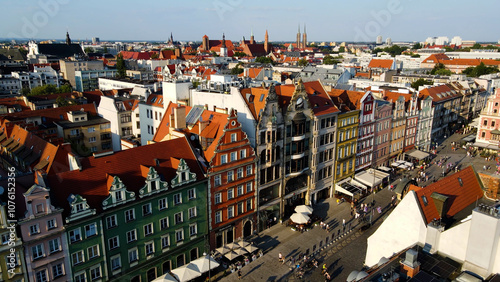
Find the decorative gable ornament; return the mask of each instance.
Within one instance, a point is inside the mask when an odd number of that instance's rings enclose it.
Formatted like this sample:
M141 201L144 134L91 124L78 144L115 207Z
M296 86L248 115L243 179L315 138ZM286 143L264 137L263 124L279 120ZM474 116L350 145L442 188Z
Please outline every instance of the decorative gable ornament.
M161 181L160 177L156 170L155 171L154 167L150 167L145 181L146 183L144 187L139 190L139 197L141 198L147 196L156 194L160 192L168 190L168 183L163 181Z
M91 209L87 202L87 200L79 195L70 194L70 195L67 200L70 206L70 207L71 214L66 218L66 223L70 223L72 221L97 214L95 209Z
M114 176L113 181L109 190L109 195L102 203L104 209L110 208L122 204L135 200L135 193L126 190L126 187L118 176Z
M196 181L196 173L192 173L190 170L189 166L187 164L184 159L181 159L178 166L176 174L177 174L171 181L171 185L172 187L176 187L182 185L187 184L191 182Z

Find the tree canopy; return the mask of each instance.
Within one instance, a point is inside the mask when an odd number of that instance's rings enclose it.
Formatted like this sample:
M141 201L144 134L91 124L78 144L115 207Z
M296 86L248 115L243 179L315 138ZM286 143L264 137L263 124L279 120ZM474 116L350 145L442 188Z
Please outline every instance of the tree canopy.
M422 44L421 44L417 42L417 43L414 44L412 48L413 50L417 50L422 48Z
M308 61L306 59L302 58L298 61L298 65L302 67L304 67L308 65Z
M126 76L126 68L124 59L122 54L118 54L117 59L116 65L117 73L117 77L120 78L125 78Z
M239 51L237 51L233 53L233 56L236 57L246 57L247 55L246 53Z
M91 47L85 47L84 50L84 52L88 54L89 53L93 53L94 51L95 50Z
M265 64L271 64L275 63L273 61L270 57L260 56L262 57L257 57L255 60L255 62Z
M326 55L323 59L323 64L327 65L331 65L340 63L340 61L333 57L329 55Z
M240 74L244 72L244 69L239 67L238 65L236 66L235 67L231 69L231 73L232 75L236 75Z
M45 85L44 85L32 88L30 92L27 96L35 96L51 94L64 93L68 93L72 92L72 87L69 85L65 84L60 87L55 86L57 85L47 84Z
M416 82L411 83L411 87L417 90L418 90L419 86L428 85L433 85L433 82L422 78L419 79L415 81Z
M435 67L431 70L431 74L434 75L450 75L453 73L450 70L446 69L446 68L443 63L439 63L434 66Z
M469 77L478 77L482 75L493 73L497 73L500 72L497 66L486 66L482 61L478 66L474 67L469 67L465 69L462 73L467 75Z
M376 54L380 52L385 52L389 54L393 57L394 57L397 55L401 55L402 53L403 52L409 48L407 47L401 47L397 45L392 45L394 46L383 48L377 48L372 51L373 54Z

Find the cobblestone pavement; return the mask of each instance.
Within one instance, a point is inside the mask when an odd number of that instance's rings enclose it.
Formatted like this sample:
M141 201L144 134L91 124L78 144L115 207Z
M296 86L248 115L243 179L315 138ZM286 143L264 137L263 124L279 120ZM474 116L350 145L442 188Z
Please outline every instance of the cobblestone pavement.
M337 204L334 198L327 199L313 206L315 214L325 218L325 222L331 227L328 233L319 227L313 227L310 231L302 233L293 231L288 227L278 224L261 232L250 240L265 252L263 257L257 259L241 269L242 281L325 281L324 277L321 273L321 265L326 264L328 272L331 276L331 281L345 281L350 272L354 270L362 270L367 246L367 239L383 221L391 210L390 201L394 193L386 188L363 199L367 203L375 199L375 207L381 207L384 212L380 214L374 210L373 225L368 229L361 231L363 225L351 220L349 203ZM451 142L459 142L468 135L455 134L444 140L440 140L436 156L433 160L433 164L425 170L430 177L428 181L419 182L419 186L426 186L443 177L440 173L444 170L436 165L435 161L447 157L446 163L451 163L463 168L472 164L478 173L494 174L496 168L494 160L486 160L478 155L474 157L467 157L466 151L462 148L455 150L451 150ZM307 269L302 278L297 277L296 271L292 271L289 265L278 262L278 255L280 251L288 260L292 257L296 258L303 255L307 251L315 257L319 264L318 268ZM342 228L343 218L350 225L353 231L332 243L331 236L338 233ZM418 173L418 168L395 177L392 183L395 187L402 177L416 177ZM221 279L221 281L238 281L237 274L233 273ZM329 244L325 244L327 235L329 239ZM450 171L447 176L455 172ZM490 169L484 170L488 165Z

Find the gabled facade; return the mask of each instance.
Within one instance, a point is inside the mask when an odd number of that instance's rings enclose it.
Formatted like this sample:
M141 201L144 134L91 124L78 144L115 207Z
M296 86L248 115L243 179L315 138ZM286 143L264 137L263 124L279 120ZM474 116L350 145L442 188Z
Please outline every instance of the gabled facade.
M419 98L419 108L418 115L417 132L416 136L415 145L417 149L429 152L433 145L431 139L433 128L434 108L432 105L432 99L429 95L425 97Z
M479 120L477 133L475 146L487 148L490 146L492 147L489 148L498 150L500 146L500 89L496 89L495 94L489 98L485 108L484 108L479 117Z
M391 141L389 155L390 162L402 159L402 154L404 146L404 141L406 125L405 108L405 100L403 96L398 96L395 100L391 100L393 107L393 111L392 116L393 116L391 132Z
M339 181L348 177L353 177L355 172L355 164L357 149L357 143L359 131L359 118L360 112L351 101L346 91L333 89L329 94L336 107L341 111L338 115L336 141L336 152L335 150L336 161L334 169L335 172L334 177L334 183Z
M66 281L70 280L71 272L71 268L69 263L66 237L64 233L64 229L62 215L63 210L52 205L50 197L50 190L41 185L35 184L24 195L27 210L24 217L18 221L21 232L25 254L27 275L29 281Z
M388 101L382 100L375 100L375 127L374 140L373 159L373 163L376 167L383 166L388 166L389 154L390 150L392 122L392 105Z
M209 180L209 204L210 246L212 250L241 238L248 237L256 231L256 188L255 184L256 174L256 158L255 153L246 134L242 129L242 125L238 122L236 110L231 110L224 127L223 132L209 149L215 151L206 153L211 155L207 172Z
M418 99L416 94L406 94L405 111L406 120L405 139L403 147L403 151L406 152L415 148L416 141L416 137L418 126L418 118L419 114L418 107Z
M258 154L257 167L258 171L257 178L258 195L257 200L259 210L258 214L259 224L259 230L265 229L270 219L279 218L282 204L283 187L284 159L283 153L284 143L284 119L276 92L275 86L272 84L265 99L265 104L258 117L258 121L256 129L257 142L257 156Z
M283 196L284 204L283 217L289 217L294 211L295 206L302 204L310 204L311 164L311 159L312 155L311 144L313 141L313 133L311 129L313 128L314 114L303 82L300 80L295 84L295 88L283 111L285 119L285 123L284 180L284 191ZM284 93L282 89L282 93L282 97Z
M207 211L207 183L195 153L186 138L182 137L172 140L136 148L97 158L93 157L82 159L82 167L80 171L61 173L49 178L53 195L65 208L70 253L67 260L75 271L69 280L78 281L151 281L170 270L181 266L197 258L204 252L208 252L205 241L208 234Z
M358 135L356 159L355 170L358 171L371 167L373 162L374 137L375 131L375 99L372 93L369 91L363 94L357 94L356 96L360 97L359 101L356 101L356 108L360 111L359 118ZM351 98L355 92L353 91L347 91Z

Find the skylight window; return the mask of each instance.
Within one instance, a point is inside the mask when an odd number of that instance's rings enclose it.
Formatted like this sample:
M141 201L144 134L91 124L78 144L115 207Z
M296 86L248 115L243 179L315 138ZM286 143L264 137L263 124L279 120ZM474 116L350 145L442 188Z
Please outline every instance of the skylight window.
M463 181L459 176L458 181L461 187L462 185L463 187Z
M157 97L154 97L151 99L151 103L154 103L156 101Z
M426 206L428 205L428 201L426 196L424 195L422 196L421 196L425 207Z
M264 98L264 94L261 94L259 101L260 102L262 102Z

